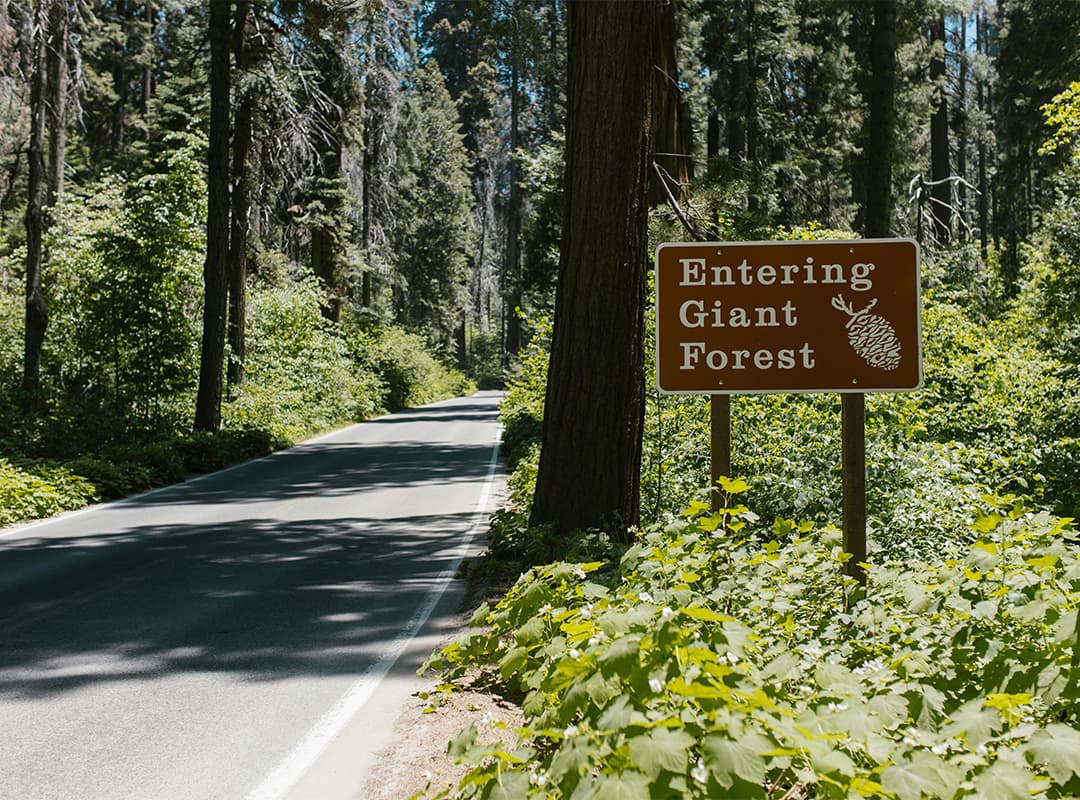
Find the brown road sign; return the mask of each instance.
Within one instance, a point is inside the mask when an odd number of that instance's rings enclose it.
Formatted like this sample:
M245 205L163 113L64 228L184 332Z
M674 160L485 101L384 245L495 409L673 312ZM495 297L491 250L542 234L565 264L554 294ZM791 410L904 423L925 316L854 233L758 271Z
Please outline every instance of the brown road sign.
M665 393L805 392L810 391L859 392L916 390L921 384L919 247L913 240L877 239L873 240L704 243L664 243L656 251L656 351L658 387Z

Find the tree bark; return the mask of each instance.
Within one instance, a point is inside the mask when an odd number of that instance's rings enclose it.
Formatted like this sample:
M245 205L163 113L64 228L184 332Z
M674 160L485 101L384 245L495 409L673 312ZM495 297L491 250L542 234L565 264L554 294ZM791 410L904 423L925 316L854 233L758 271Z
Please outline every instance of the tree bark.
M511 57L511 90L510 161L506 228L506 247L503 278L504 286L503 298L504 304L505 345L504 358L517 355L521 347L521 323L516 312L522 301L522 261L521 244L522 214L520 180L520 168L516 153L520 143L520 113L521 109L520 72L520 40L515 23Z
M63 193L66 162L66 121L67 113L69 28L67 7L65 2L54 0L49 10L48 59L48 128L49 148L47 204L50 209L56 205Z
M967 17L966 10L958 14L959 31L957 35L959 64L957 92L953 110L952 126L956 142L956 170L958 175L966 181L967 177L968 118L967 109L968 95L967 90L968 76ZM966 241L970 217L967 207L967 189L964 183L958 183L957 188L957 206L956 211L959 221L957 228L957 234L960 241Z
M946 181L950 175L949 142L949 113L945 81L946 71L946 37L945 14L941 11L931 24L931 42L934 47L934 53L931 59L929 76L934 88L934 109L931 119L931 215L933 220L934 238L938 244L946 244L951 240L952 218L951 185Z
M232 147L232 181L228 276L229 274L228 338L230 354L227 370L228 386L241 386L245 379L246 344L245 340L248 221L250 206L249 175L247 165L252 135L253 98L250 89L242 92L235 113ZM242 75L247 65L246 31L249 3L245 0L237 0L233 28L233 50L237 72Z
M656 153L655 160L678 185L666 187L658 174L651 175L650 204L655 205L667 202L667 187L682 204L688 199L690 181L693 177L692 132L689 116L689 107L682 96L679 84L679 71L677 45L677 2L664 5L660 27L655 34L658 38L657 53L658 63L654 74L653 115L653 140Z
M988 181L986 133L980 131L977 150L978 166L978 188L977 207L981 258L985 261L987 257L989 230L989 198L990 186ZM981 54L986 52L986 30L985 11L979 10L976 16L976 51ZM979 77L976 87L977 103L980 110L989 118L989 112L987 100L987 90L985 78Z
M209 8L210 76L210 125L208 151L207 251L204 266L204 312L199 382L194 423L194 429L214 431L220 429L228 290L228 267L230 214L229 209L229 159L231 10L229 2L214 2Z
M543 428L543 443L531 520L532 525L552 524L559 533L608 524L625 533L639 518L641 452L645 389L643 333L646 279L647 195L651 157L651 108L656 31L662 11L662 2L596 3L580 0L569 4L568 100L564 218L555 319Z
M867 169L866 186L865 235L870 238L890 236L892 201L892 181L891 164L894 151L895 112L894 107L895 95L896 7L893 0L875 0L873 7L873 23L871 35L870 60L871 76L869 114L869 137L866 158Z
M44 212L46 197L45 142L46 124L46 64L47 58L46 23L53 0L38 0L35 13L30 100L31 122L28 156L27 210L25 216L26 233L25 322L24 357L22 383L24 411L38 411L41 406L41 357L48 320L47 307L42 289L41 274L43 255Z

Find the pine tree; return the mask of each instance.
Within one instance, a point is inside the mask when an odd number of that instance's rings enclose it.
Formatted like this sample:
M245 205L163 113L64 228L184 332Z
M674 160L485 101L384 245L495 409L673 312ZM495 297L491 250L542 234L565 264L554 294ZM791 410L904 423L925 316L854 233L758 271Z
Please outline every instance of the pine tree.
M395 245L398 284L394 291L397 319L409 328L425 333L430 342L441 352L451 352L464 309L467 274L472 255L471 226L471 192L468 161L457 112L437 65L431 60L413 74L399 129L398 183L395 201Z

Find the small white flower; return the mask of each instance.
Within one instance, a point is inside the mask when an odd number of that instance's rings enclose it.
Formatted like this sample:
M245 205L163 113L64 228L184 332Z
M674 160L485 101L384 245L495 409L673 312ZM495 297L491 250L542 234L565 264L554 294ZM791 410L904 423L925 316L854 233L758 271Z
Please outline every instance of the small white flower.
M546 785L547 779L546 773L540 772L533 772L530 776L530 783L539 787Z
M932 753L939 755L943 755L948 752L949 748L949 742L942 742L934 745L930 748Z
M660 693L663 689L663 684L661 680L656 678L651 678L648 682L650 688L653 693Z
M579 567L574 570L574 577L580 580L584 580L586 577L586 572L581 568Z
M666 606L661 609L661 616L664 621L671 620L675 615L675 612L669 607Z
M739 661L739 657L734 653L729 651L723 658L728 663L731 665L735 665Z
M849 708L846 704L834 702L830 702L827 706L827 709L831 712L840 712L845 711Z
M547 615L553 611L553 606L549 603L545 604L539 608L539 613Z
M918 745L918 742L912 737L910 735L903 737L902 743L906 746L910 747L914 747Z
M976 748L975 752L977 756L981 757L985 757L988 755L989 751L985 744L979 744Z
M639 595L639 601L645 603L652 603L653 599L651 595L647 592L641 592Z
M707 782L708 773L701 759L699 759L691 771L691 777L699 783L704 784Z
M569 648L568 655L573 659L577 659L580 655L580 651L575 648Z
M570 725L565 729L563 734L565 738L571 738L577 736L579 733L579 728L575 725Z

